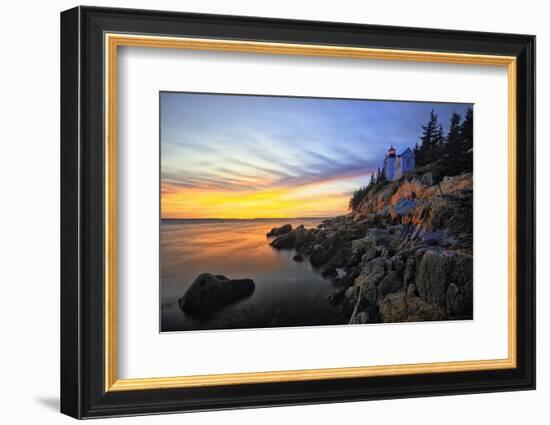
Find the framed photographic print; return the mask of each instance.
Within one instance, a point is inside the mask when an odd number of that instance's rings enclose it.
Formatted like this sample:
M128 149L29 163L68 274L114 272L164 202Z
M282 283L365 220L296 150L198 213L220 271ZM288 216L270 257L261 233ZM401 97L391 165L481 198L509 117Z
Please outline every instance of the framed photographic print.
M61 13L61 191L62 195L61 360L61 412L79 418L530 389L535 387L535 267L534 36L88 7L78 7Z

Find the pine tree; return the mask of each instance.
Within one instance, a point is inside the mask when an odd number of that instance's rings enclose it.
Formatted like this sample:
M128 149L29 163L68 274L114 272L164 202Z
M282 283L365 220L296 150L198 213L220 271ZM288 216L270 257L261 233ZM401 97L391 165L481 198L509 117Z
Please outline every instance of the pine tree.
M432 108L429 119L426 125L422 126L423 132L422 136L420 137L421 143L416 155L416 162L418 166L422 166L431 162L437 158L435 150L436 140L436 136L440 127L438 120L438 116Z
M369 187L370 187L376 184L376 181L374 171L371 175L370 181L369 183Z
M444 145L445 141L445 137L443 127L440 123L439 126L434 136L434 147L438 149L441 149Z
M473 148L473 110L470 106L467 111L464 120L460 126L460 139L464 149L467 151Z
M457 112L453 112L450 119L450 125L449 130L447 136L447 140L446 149L449 154L454 155L458 155L461 150L460 141L461 143L461 117Z

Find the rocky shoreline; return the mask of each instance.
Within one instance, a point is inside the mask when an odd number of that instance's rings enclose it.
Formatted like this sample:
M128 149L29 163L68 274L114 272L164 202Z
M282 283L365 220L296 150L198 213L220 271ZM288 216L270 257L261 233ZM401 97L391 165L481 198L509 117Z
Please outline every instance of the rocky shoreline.
M289 224L271 230L266 236L272 239L269 244L276 250L295 250L294 261L308 261L326 278L333 282L334 289L326 301L340 306L350 323L367 323L471 319L473 306L473 182L471 173L465 173L435 182L430 172L420 175L410 176L394 182L387 181L370 191L362 202L349 214L325 220L315 228L306 228L302 225L294 228Z

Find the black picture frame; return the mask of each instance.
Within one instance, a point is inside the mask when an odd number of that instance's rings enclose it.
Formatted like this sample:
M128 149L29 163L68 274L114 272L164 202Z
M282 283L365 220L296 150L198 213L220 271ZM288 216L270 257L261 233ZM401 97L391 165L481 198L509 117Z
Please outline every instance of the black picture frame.
M458 31L230 16L89 7L77 7L61 13L61 412L76 418L82 418L255 407L305 404L535 389L535 36L527 35ZM106 32L130 33L305 44L513 56L517 58L517 356L517 367L512 369L288 382L111 392L105 392L104 294L104 183L105 173L103 137L104 133L104 36Z

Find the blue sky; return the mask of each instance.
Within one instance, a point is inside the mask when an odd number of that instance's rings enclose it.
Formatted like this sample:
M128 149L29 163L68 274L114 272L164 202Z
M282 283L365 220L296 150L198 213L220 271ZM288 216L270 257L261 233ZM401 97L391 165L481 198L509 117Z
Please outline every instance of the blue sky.
M345 212L344 199L359 186L368 182L371 172L381 166L386 151L391 144L400 152L416 143L432 109L436 111L446 131L452 111L463 115L470 104L380 101L182 93L162 92L160 96L161 108L161 173L165 216L198 217L210 211L219 216L220 211L210 207L206 198L213 200L213 196L205 197L205 205L188 203L189 197L205 192L218 192L222 201L217 205L225 217L232 216L231 206L238 204L223 202L227 195L242 195L288 189L287 198L299 203L300 197L296 190L303 194L304 214L308 216L330 215ZM315 197L332 197L326 208L316 202L308 208L307 203ZM265 208L265 211L257 211L256 216L274 216L269 204L256 205L252 208ZM273 205L276 214L287 216L298 213L297 208L291 208L287 214L277 210L282 204ZM244 213L239 204L237 215Z

